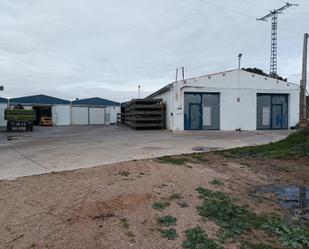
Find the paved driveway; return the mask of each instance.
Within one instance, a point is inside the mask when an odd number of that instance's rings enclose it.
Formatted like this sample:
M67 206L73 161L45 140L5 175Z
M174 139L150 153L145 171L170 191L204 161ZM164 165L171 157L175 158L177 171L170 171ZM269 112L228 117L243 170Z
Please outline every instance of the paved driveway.
M7 134L4 130L0 131L0 179L6 179L52 172L70 170L95 166L136 159L142 159L174 154L189 153L201 149L207 150L219 148L227 148L267 143L281 139L287 136L290 132L286 131L244 132L227 132L219 131L191 132L173 133L169 131L137 131L124 127L84 126L67 126L65 127L36 127L34 133L19 133L15 132Z

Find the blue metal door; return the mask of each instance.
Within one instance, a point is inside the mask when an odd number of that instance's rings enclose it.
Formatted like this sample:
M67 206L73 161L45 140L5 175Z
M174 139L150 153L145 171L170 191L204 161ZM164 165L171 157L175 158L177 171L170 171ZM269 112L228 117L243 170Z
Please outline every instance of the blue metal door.
M190 103L189 106L189 129L192 130L201 130L202 128L202 120L201 109L201 105L199 104L194 103Z
M270 129L288 129L288 94L257 94L257 129L265 130Z
M282 104L273 104L272 107L272 128L275 129L283 129L283 108Z

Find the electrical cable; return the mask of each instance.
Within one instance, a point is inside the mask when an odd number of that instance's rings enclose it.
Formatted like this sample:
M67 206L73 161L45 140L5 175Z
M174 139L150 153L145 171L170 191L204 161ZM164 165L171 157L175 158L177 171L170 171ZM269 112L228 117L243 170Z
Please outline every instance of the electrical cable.
M228 8L224 6L220 5L216 3L211 2L207 0L203 0L201 1L217 7L228 11L233 12L235 13L246 17L252 19L252 18L255 19L255 17L244 13L233 9Z
M247 0L239 0L243 2L244 2L253 6L264 10L268 10L268 9L259 5L254 3Z

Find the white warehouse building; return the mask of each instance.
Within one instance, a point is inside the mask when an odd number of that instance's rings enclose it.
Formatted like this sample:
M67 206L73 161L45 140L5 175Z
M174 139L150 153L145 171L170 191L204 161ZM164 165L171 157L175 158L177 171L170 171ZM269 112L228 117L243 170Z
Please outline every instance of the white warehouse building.
M71 125L70 118L70 101L49 96L45 95L32 95L34 96L29 96L10 99L8 105L13 106L20 104L26 109L32 109L36 110L36 114L37 118L35 124L38 125L41 117L51 117L52 119L53 125Z
M242 70L238 69L192 78L171 83L146 98L162 98L166 106L166 123L167 129L176 131L191 130L262 130L289 129L296 126L298 122L299 112L299 86L295 84Z
M120 103L105 99L96 97L93 98L83 99L72 101L71 111L71 115L72 125L84 125L115 124L117 123L117 114L120 113Z
M4 119L4 110L7 106L7 101L11 107L20 104L26 109L34 109L36 112L36 118L35 125L39 125L41 117L50 117L54 126L71 125L102 125L115 124L117 121L117 115L120 111L120 103L101 98L91 98L72 101L57 98L45 95L32 95L34 96L29 96L9 99L9 101L0 98L0 126L5 126L6 122Z

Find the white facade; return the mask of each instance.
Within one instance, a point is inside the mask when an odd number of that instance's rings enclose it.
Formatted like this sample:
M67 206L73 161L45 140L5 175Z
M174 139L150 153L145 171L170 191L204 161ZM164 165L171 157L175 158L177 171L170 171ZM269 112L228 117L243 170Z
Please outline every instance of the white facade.
M29 110L33 109L33 106L45 107L49 107L51 108L52 120L54 126L70 125L71 123L71 117L70 105L55 105L37 104L32 105L28 104L22 104L24 108L24 109Z
M103 125L116 124L117 122L117 114L120 113L120 106L107 106L103 107L97 106L74 106L74 104L71 108L71 124L74 125Z
M52 115L53 125L60 125L58 126L65 125L70 125L71 122L70 117L70 105L53 105L52 108Z
M198 77L172 83L163 90L151 95L150 98L162 98L166 106L166 121L167 129L181 131L185 129L184 124L184 93L219 93L220 97L220 130L234 130L238 129L247 130L257 130L257 94L288 94L288 127L294 126L298 123L299 111L299 86L295 84L267 77L241 70L232 70L230 71Z
M72 118L71 123L73 125L87 125L89 124L88 107L72 106L71 110L71 114Z
M89 123L92 124L96 125L105 124L105 108L95 107L93 108L89 108Z
M0 127L2 126L6 126L6 120L4 120L4 111L7 107L7 103L1 103L0 101Z

